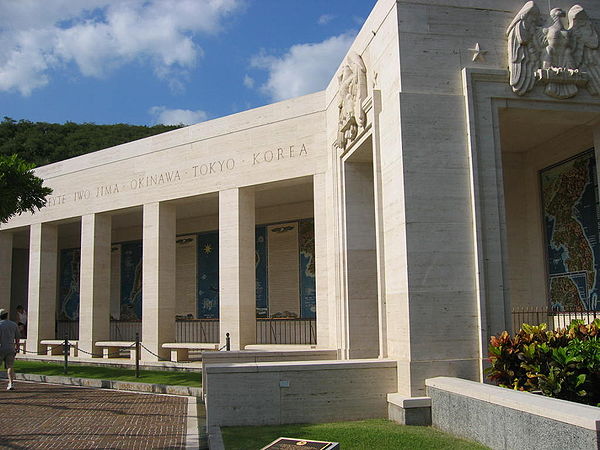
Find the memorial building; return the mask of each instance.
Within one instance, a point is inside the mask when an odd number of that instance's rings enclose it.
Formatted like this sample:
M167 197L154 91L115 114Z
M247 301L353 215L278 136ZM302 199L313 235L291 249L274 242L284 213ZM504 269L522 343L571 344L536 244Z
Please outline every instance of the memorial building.
M337 361L393 361L394 391L408 397L424 396L424 379L445 374L482 381L489 337L511 327L511 307L543 305L561 309L599 309L600 236L597 159L600 146L600 5L595 1L551 0L551 11L546 0L379 0L325 91L228 116L38 168L35 172L54 190L45 208L33 215L24 214L0 226L0 307L14 309L21 303L29 312L27 351L44 351L42 340L62 339L67 332L82 352L103 353L97 342L130 341L138 331L145 348L142 359L170 358L168 343L202 343L222 347L229 332L232 350L332 350Z

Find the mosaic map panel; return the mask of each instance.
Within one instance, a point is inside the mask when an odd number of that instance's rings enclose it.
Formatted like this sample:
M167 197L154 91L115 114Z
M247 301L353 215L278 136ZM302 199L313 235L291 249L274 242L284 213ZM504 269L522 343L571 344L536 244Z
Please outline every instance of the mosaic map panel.
M546 236L549 295L549 305L556 310L598 309L598 290L600 247L598 192L595 157L593 149L573 158L540 171L545 232Z

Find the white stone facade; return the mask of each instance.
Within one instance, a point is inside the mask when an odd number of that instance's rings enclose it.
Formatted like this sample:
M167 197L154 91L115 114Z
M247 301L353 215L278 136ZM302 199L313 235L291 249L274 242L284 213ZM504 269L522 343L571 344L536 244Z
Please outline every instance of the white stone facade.
M194 310L197 295L195 252L176 246L179 238L219 230L219 345L230 332L233 350L258 343L255 309L255 225L287 225L314 218L314 259L316 278L316 348L337 350L339 359L382 358L397 361L398 392L406 397L424 395L424 379L442 375L481 380L489 336L511 327L511 305L544 304L547 297L545 248L538 171L594 147L600 136L600 98L583 89L570 99L549 98L541 81L527 93L515 93L509 82L507 29L524 4L523 0L380 0L360 31L346 59L325 91L226 117L42 167L36 171L54 191L47 206L37 214L16 217L0 229L0 307L10 307L24 297L21 281L28 278L29 349L37 350L40 339L55 339L53 314L57 307L58 256L61 248L81 248L79 347L92 352L95 342L110 340L110 315L120 308L114 244L137 239L143 241L142 332L144 344L154 353L169 357L162 344L175 341L175 314ZM298 251L293 240L272 240L269 292L289 310L297 306L298 273L284 269ZM579 2L591 18L600 20L600 4L591 0ZM24 253L29 257L27 273L11 273L11 266L23 266ZM572 1L552 0L552 7L570 10ZM539 9L549 18L546 1L538 0Z

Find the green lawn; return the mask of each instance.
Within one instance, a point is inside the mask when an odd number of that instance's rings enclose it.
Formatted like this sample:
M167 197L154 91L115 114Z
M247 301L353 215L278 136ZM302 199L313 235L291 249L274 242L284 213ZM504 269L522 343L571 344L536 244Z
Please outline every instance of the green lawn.
M313 440L339 442L342 450L357 449L429 449L433 450L452 449L486 449L487 447L472 442L459 439L429 427L402 426L387 420L378 419L362 421L322 424L311 424L253 427L223 427L222 432L226 450L257 449L261 448L279 437L287 437Z
M87 378L158 384L201 387L201 372L170 371L140 370L140 378L136 378L134 369L127 369L99 366L91 366L69 365L68 370L68 376L80 378ZM15 360L15 371L22 373L44 375L53 375L64 376L62 364L33 361L25 361Z

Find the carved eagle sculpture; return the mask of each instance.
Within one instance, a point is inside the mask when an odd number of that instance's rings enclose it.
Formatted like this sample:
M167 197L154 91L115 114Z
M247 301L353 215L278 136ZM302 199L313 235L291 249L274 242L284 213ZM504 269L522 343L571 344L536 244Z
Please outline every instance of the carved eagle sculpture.
M598 33L584 9L579 5L572 6L567 15L561 8L555 8L550 11L551 23L548 27L544 27L543 18L537 5L532 1L528 1L513 20L507 30L510 84L515 93L523 95L532 90L538 81L545 84L545 94L556 98L565 99L576 95L579 87L586 87L592 95L600 95L600 42Z

